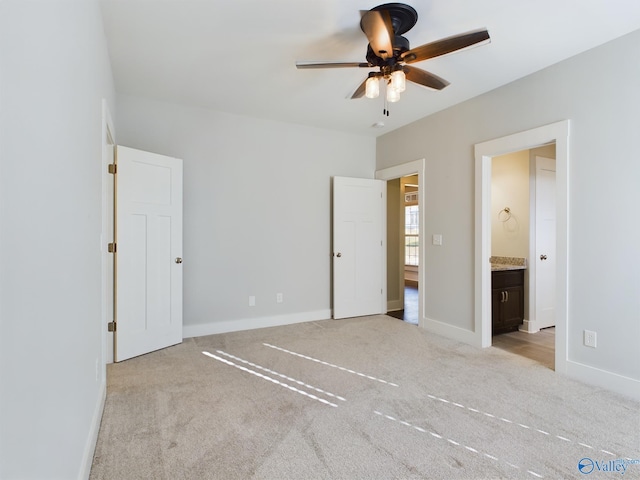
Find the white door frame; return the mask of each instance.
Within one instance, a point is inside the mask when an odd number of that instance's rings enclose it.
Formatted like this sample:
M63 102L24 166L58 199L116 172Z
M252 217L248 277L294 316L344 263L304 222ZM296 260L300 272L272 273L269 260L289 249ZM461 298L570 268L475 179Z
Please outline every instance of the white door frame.
M474 327L475 343L479 346L486 347L491 346L491 271L489 261L491 249L491 157L529 149L556 142L556 206L557 210L556 225L556 253L557 257L556 270L556 325L555 348L555 372L567 373L568 293L568 192L569 138L570 129L569 119L548 125L481 143L475 145L475 273L475 310Z
M112 231L114 223L113 182L113 175L108 173L108 165L113 163L113 159L115 140L115 132L107 101L103 98L102 103L102 165L101 169L102 193L102 230L100 244L102 259L102 326L102 362L101 371L105 373L105 363L113 363L113 333L107 332L107 326L114 318L107 318L107 312L113 312L113 255L107 251L108 242L113 242L113 238L108 238L107 232Z
M375 178L386 181L392 180L410 175L418 174L420 185L418 192L418 204L421 217L424 211L424 177L426 161L423 157L422 159L375 171ZM420 220L419 225L420 259L418 270L418 326L424 328L424 308L422 295L420 292L420 286L424 284L424 247L422 243L424 238L424 222ZM383 284L386 285L388 279L383 277ZM385 236L386 234L386 225L385 227Z

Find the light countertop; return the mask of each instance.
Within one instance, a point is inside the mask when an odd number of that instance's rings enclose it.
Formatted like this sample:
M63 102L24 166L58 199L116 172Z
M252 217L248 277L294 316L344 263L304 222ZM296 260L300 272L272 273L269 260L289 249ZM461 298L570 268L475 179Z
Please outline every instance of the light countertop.
M490 259L491 267L491 271L523 270L527 269L527 259L522 257L513 257L491 256Z

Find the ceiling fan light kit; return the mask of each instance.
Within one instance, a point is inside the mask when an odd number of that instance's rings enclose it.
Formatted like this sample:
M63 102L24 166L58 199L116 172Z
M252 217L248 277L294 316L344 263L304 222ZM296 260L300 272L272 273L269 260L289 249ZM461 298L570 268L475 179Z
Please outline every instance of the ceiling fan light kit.
M380 88L379 86L380 82L379 77L375 76L369 76L366 81L365 90L365 96L368 98L373 99L378 97L380 92Z
M449 82L427 71L407 65L450 53L475 45L490 41L490 36L485 28L445 38L411 49L409 40L402 36L417 23L418 13L413 7L400 3L385 3L362 13L360 25L369 42L366 55L366 62L295 62L298 69L355 67L360 68L379 68L378 72L370 72L367 78L360 84L351 97L355 99L363 97L376 98L380 95L380 80L384 81L386 90L385 100L390 103L397 102L400 98L400 93L406 90L406 80L432 89L441 90L447 86ZM389 115L385 103L384 114Z
M403 70L399 69L391 73L390 85L394 89L399 93L405 92L406 86L406 76Z

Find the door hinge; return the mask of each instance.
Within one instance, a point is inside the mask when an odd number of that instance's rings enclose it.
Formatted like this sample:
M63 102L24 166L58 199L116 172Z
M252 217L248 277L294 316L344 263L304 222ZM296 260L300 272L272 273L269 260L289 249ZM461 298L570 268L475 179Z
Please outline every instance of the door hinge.
M109 164L108 167L108 173L112 174L116 174L117 172L117 165L115 164Z
M116 253L117 249L117 244L114 242L110 242L112 243L108 243L108 253Z
M115 332L116 330L116 322L112 322L114 321L108 323L108 332Z

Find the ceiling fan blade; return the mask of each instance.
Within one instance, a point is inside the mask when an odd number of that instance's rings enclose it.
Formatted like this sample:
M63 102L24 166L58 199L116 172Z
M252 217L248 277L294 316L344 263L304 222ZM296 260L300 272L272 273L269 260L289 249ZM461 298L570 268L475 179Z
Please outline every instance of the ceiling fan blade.
M406 79L415 83L437 90L441 90L450 84L449 82L436 75L421 69L404 65L403 70L406 76Z
M363 13L360 24L361 28L367 37L370 45L374 53L380 58L385 59L393 57L393 40L395 36L391 19L389 12L385 10L371 10Z
M368 76L356 89L351 97L351 99L356 99L360 98L364 96L366 92L366 83L368 79Z
M489 32L485 29L481 29L456 35L432 42L412 49L404 53L400 56L400 60L406 63L412 63L422 61L439 56L443 55L481 43L490 40Z
M369 68L373 66L368 63L356 62L296 62L296 68L301 69L308 69L331 68L347 68L352 67Z

